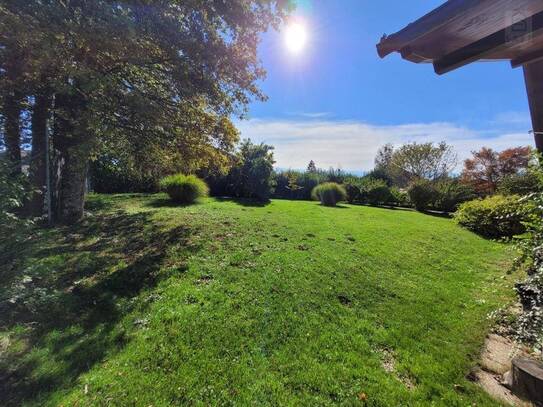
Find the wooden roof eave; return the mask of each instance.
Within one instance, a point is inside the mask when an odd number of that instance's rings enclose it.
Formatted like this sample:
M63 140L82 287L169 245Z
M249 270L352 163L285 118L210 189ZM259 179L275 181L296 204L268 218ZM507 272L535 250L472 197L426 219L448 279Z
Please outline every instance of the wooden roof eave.
M540 24L543 18L540 14L543 10L543 0L450 0L440 7L395 34L383 38L376 48L381 58L397 50L404 59L417 63L434 63L436 72L441 74L477 60L513 60L514 66L535 58L540 59L539 48L543 48L543 40L540 45L537 38L542 34ZM508 41L509 32L514 25L521 24L524 20L529 21L532 30L522 38L515 38L515 41ZM522 46L526 43L531 42L531 46ZM510 15L506 19L507 11Z

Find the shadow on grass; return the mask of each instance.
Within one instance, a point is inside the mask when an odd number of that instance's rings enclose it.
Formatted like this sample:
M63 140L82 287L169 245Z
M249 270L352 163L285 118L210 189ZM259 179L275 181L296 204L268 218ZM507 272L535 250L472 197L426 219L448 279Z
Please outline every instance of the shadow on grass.
M139 312L143 301L134 301L135 297L154 287L165 273L159 271L166 260L168 248L175 246L181 259L200 248L188 242L193 231L183 226L165 230L150 218L150 213L130 214L118 212L107 214L99 214L86 220L77 226L47 233L26 248L27 253L33 253L33 260L13 265L2 276L0 283L0 330L11 333L7 338L25 344L20 350L3 352L0 362L0 400L2 405L42 404L49 394L60 389L72 387L80 375L105 358L119 351L127 342L127 334L120 321L137 307ZM51 239L52 232L57 238Z
M269 200L262 201L254 199L242 198L220 197L216 197L215 199L220 202L232 202L239 205L246 207L265 207L271 203L271 201Z
M420 211L420 213L431 216L436 217L450 219L452 218L452 214L447 212L434 211L428 210L424 210L426 211Z
M350 209L350 207L341 204L331 205L324 205L319 202L316 202L316 205L326 208L335 209Z
M200 204L198 203L200 202L191 203L193 204L181 203L175 202L169 198L165 197L161 198L157 198L150 201L143 206L145 206L155 208L160 208L171 207L173 208L178 207L180 208L187 207Z
M452 218L452 213L440 211L433 210L429 210L419 211L414 208L398 206L386 205L379 205L365 204L351 203L351 205L360 206L365 206L375 208L391 210L396 211L400 211L415 212L431 216L445 218Z

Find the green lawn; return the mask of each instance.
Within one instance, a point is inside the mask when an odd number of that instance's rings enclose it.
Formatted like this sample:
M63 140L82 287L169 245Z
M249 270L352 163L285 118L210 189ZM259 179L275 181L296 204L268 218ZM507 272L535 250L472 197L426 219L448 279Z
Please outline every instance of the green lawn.
M210 199L196 206L171 207L163 195L91 196L88 207L91 213L79 227L42 231L23 247L16 263L3 260L0 288L0 405L117 405L121 406L208 405L346 405L397 406L401 405L486 406L498 405L464 377L477 361L479 349L491 323L486 315L512 300L514 276L505 274L513 252L506 246L483 239L456 226L451 220L407 211L354 206L327 208L312 202L274 201L265 206L253 206L249 203Z

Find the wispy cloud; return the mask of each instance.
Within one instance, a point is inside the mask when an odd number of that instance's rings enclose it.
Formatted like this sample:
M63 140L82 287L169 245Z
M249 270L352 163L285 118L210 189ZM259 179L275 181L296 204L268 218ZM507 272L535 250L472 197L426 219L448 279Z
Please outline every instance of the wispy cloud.
M470 155L471 151L487 146L497 149L503 149L514 146L527 145L532 143L531 136L527 132L507 131L506 127L496 127L485 130L477 130L448 123L418 123L382 126L353 121L311 120L273 120L254 119L238 123L242 137L258 142L265 142L275 146L275 155L278 167L287 168L305 168L310 160L314 160L318 166L324 168L332 166L355 171L372 169L375 155L379 147L387 143L391 143L397 146L407 142L437 142L445 140L454 147L458 154L459 163Z
M294 116L302 118L315 119L323 119L323 118L332 116L332 112L288 112L290 113L286 113L290 116Z
M504 112L497 115L493 123L500 125L505 125L522 126L527 128L531 128L531 120L529 112L520 112L512 111L510 112Z

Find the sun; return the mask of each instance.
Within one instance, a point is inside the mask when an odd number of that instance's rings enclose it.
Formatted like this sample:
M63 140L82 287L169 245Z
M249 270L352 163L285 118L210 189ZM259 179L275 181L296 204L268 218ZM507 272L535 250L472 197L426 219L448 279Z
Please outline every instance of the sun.
M285 43L288 50L293 53L297 53L301 52L304 48L306 44L307 40L307 31L305 26L301 23L297 22L293 22L286 26L284 33Z

